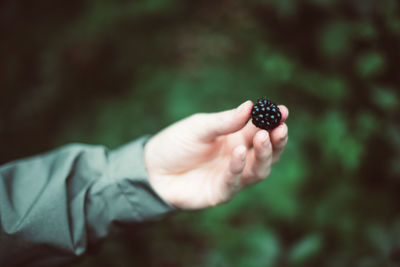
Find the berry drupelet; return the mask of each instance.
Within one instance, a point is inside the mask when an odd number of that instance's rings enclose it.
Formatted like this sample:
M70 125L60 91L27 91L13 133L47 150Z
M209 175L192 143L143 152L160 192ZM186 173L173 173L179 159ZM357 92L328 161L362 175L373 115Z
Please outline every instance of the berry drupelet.
M252 109L252 122L256 127L267 130L271 130L275 128L279 125L282 116L280 111L276 104L273 103L269 100L261 98L257 100Z

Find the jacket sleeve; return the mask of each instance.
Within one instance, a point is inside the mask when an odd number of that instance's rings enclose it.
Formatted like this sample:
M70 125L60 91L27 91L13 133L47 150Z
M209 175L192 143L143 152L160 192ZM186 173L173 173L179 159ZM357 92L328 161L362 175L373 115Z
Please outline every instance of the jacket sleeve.
M174 210L156 194L146 178L146 170L144 165L143 148L148 137L144 137L109 153L105 147L76 144L68 145L50 153L12 162L0 167L0 266L24 265L29 266L52 266L65 263L84 253L89 245L106 236L111 226L116 223L139 222L157 219Z

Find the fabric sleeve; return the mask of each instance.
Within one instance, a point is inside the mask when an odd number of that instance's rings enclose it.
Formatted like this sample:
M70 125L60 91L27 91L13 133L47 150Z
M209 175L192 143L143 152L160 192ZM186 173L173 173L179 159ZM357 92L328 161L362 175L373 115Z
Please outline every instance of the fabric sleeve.
M161 199L148 182L144 161L143 149L148 137L143 137L109 153L105 147L76 144L68 145L49 153L9 163L0 167L0 266L52 266L66 263L87 251L89 245L106 236L114 223L137 222L157 219L175 209Z

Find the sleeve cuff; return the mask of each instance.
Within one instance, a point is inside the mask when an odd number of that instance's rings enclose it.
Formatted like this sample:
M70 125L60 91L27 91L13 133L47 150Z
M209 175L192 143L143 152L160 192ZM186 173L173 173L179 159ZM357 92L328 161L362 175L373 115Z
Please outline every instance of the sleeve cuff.
M149 182L144 160L144 147L151 136L144 136L117 149L110 153L110 168L111 174L115 180L125 198L131 205L136 214L134 220L137 221L144 221L158 219L177 209L170 205L159 196ZM122 218L126 217L121 214Z

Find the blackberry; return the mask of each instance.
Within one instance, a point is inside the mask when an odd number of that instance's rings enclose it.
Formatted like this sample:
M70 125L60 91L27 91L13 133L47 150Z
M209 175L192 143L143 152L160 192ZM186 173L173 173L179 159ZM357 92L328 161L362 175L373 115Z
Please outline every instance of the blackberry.
M252 123L257 127L262 129L269 130L276 128L279 124L282 116L280 111L276 104L271 102L272 101L262 98L261 98L257 100L256 104L253 105L252 112Z

